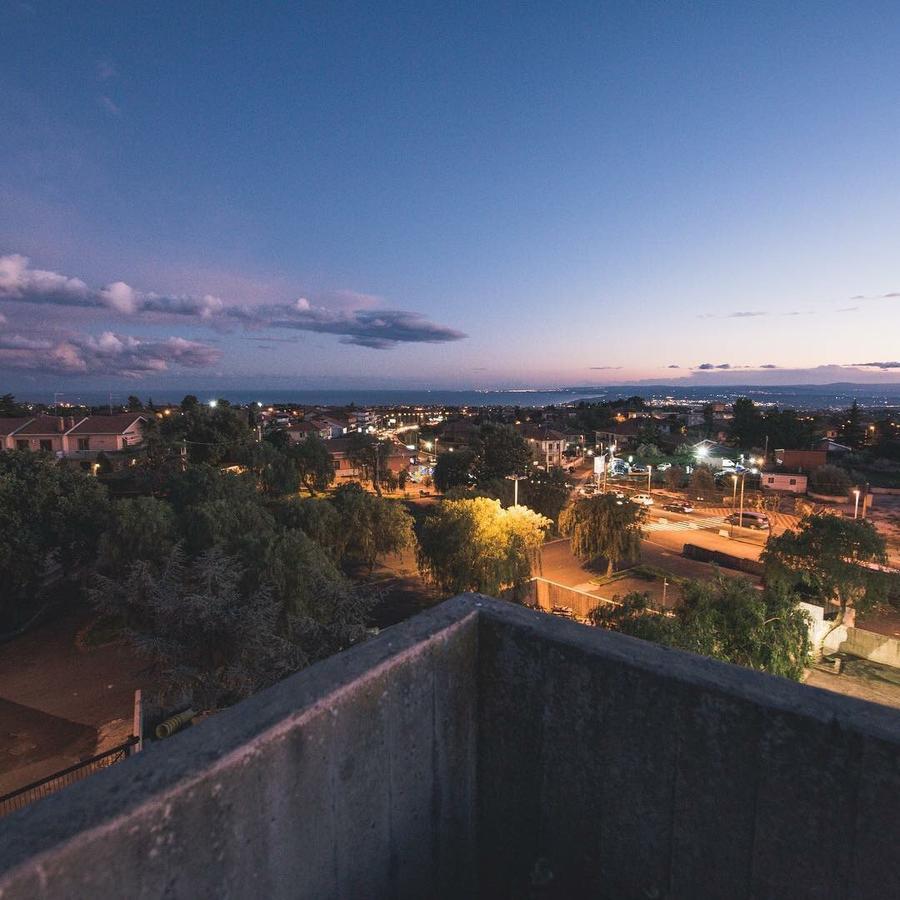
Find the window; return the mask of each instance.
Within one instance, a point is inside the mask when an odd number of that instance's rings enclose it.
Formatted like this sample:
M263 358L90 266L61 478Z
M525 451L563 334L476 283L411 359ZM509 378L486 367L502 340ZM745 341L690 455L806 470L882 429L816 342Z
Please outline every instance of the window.
M792 485L796 485L796 479L792 478L789 480L789 484Z
M90 447L90 439L86 437L87 438L77 438L77 448L79 452L89 451Z
M16 442L16 448L19 450L25 450L29 449L29 441L26 439L18 439Z
M774 484L775 480L775 478L773 477L768 477L767 482L767 483L772 484Z
M52 452L52 440L48 439L40 439L40 451Z

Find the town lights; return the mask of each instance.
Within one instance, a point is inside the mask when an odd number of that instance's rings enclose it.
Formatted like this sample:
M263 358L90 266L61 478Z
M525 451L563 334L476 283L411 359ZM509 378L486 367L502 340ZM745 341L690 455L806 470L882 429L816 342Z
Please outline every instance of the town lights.
M214 399L211 399L208 404L210 408L215 408L217 405L218 401Z

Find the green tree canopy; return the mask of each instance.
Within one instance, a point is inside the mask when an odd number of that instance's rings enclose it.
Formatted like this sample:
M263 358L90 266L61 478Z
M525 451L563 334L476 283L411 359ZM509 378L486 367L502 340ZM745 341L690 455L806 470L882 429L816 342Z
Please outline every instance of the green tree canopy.
M797 530L788 530L777 536L770 537L761 555L767 583L795 591L805 598L824 605L827 612L836 607L832 630L842 624L848 606L863 612L886 597L891 577L876 567L887 564L885 539L868 520L843 519L829 514L808 515L801 520Z
M824 465L812 471L809 477L809 487L813 492L833 496L846 496L851 486L850 478L845 470L833 465Z
M551 523L548 519L522 506L504 509L498 500L479 497L473 499L445 500L420 524L418 557L421 571L444 592L455 593L471 590L497 595L505 589L519 587L530 578L533 566L537 564L544 536Z
M689 484L691 493L695 496L707 499L716 494L717 492L714 474L711 468L705 465L695 465L691 473Z
M301 483L311 496L326 490L335 479L335 469L334 462L326 442L317 435L309 435L292 449L292 455Z
M109 523L99 542L98 563L99 569L111 575L122 574L136 559L160 566L167 559L179 538L177 518L170 503L153 497L137 497L139 498L117 500L112 505Z
M479 450L476 465L476 475L479 482L515 474L525 475L532 461L531 449L523 437L512 426L487 423L481 427L479 435Z
M627 595L619 607L603 605L591 615L595 624L678 649L700 654L798 681L802 676L809 649L808 620L790 592L780 587L771 587L759 592L748 579L720 576L712 581L690 581L682 586L682 602L672 614L653 610L647 594L635 593Z
M645 508L629 501L618 501L612 493L578 499L561 511L559 527L562 534L570 537L572 552L580 558L590 560L600 556L607 560L607 575L611 575L617 562L623 559L634 559L640 557L641 525L645 517Z
M470 485L472 480L472 473L476 459L475 453L467 448L456 451L439 453L434 468L433 476L435 485L441 492L445 492L455 487L466 487Z
M27 451L8 451L0 453L0 624L4 628L18 626L32 618L44 605L43 589L48 571L58 564L63 578L76 580L84 568L94 563L98 544L108 521L108 499L106 489L94 478L68 466L60 465L48 456Z

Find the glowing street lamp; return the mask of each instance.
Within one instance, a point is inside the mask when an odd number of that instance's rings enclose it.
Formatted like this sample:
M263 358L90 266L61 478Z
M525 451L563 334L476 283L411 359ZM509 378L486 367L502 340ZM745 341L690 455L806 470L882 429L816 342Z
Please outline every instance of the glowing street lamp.
M855 488L853 492L855 497L854 510L854 519L858 519L858 510L859 504L860 490Z

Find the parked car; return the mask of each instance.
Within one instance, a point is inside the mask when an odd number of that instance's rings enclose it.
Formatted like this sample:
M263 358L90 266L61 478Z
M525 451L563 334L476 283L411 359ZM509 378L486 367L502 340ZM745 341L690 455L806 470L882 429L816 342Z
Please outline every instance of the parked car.
M631 466L631 474L646 474L648 470L646 466L639 464L635 464Z
M631 496L632 501L641 505L648 506L648 507L654 504L653 498L648 495L649 494L642 493Z
M727 524L742 526L742 527L763 530L770 528L770 521L766 514L753 511L745 511L742 513L738 512L734 512L728 515L725 520Z
M660 464L656 466L656 470L661 472L670 469L673 464L666 462Z
M694 507L689 502L681 501L677 501L665 504L662 508L667 511L688 514L694 512Z

